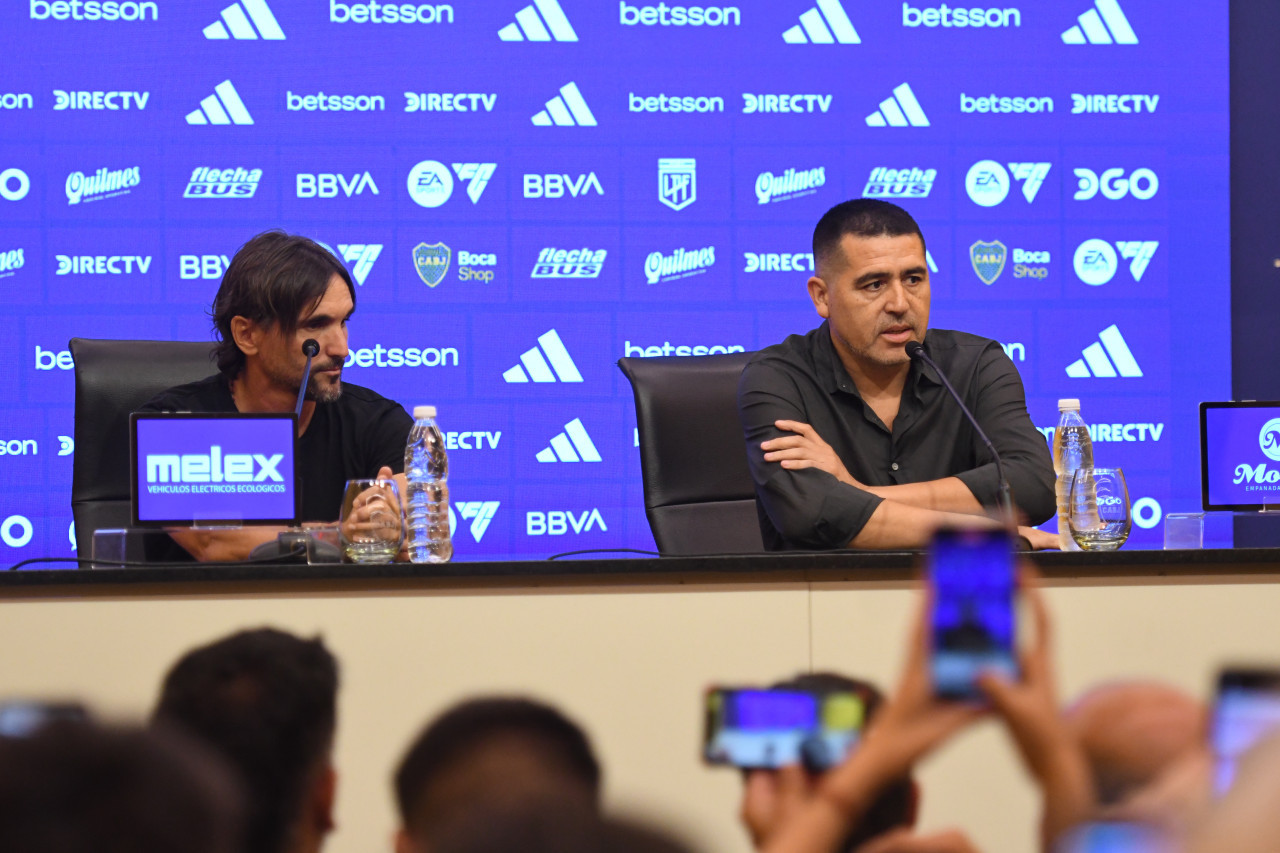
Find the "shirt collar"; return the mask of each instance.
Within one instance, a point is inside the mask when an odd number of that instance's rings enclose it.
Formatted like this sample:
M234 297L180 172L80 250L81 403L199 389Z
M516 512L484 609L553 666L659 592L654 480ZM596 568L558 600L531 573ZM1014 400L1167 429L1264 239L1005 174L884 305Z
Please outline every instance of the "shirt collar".
M817 375L822 379L828 394L840 391L861 397L856 387L835 350L829 327L829 321L824 320L816 333L814 344L814 357ZM913 361L907 380L907 387L918 393L920 383L938 386L943 385L933 367L922 361ZM926 331L925 349L928 353L928 336Z

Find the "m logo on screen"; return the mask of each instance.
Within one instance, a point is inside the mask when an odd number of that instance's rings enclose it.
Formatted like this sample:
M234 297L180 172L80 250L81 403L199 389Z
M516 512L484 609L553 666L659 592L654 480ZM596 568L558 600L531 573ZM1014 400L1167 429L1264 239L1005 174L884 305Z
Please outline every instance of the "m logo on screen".
M283 454L231 454L223 455L221 446L212 445L208 454L147 454L146 459L146 483L151 484L174 483L248 483L265 482L284 483L283 477L277 469L283 458Z
M1270 469L1265 462L1254 465L1243 463L1236 467L1232 483L1237 484L1243 483L1258 484L1257 491L1280 492L1280 469ZM1263 454L1271 460L1280 461L1280 418L1272 418L1262 425L1259 435L1259 445Z
M1280 461L1280 418L1273 418L1264 424L1259 435L1259 444L1262 451L1267 457L1273 460Z

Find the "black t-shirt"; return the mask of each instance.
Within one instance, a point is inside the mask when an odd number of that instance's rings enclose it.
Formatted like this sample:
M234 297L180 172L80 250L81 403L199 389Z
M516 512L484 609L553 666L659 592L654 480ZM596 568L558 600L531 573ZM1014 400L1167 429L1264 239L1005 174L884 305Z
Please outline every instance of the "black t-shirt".
M368 389L344 382L340 398L332 403L317 403L311 420L299 441L297 469L302 497L301 520L331 522L338 519L344 484L349 479L374 477L382 466L389 466L394 473L403 473L404 448L414 421L401 405ZM170 388L150 400L138 410L144 412L238 412L226 376L218 374L196 382Z

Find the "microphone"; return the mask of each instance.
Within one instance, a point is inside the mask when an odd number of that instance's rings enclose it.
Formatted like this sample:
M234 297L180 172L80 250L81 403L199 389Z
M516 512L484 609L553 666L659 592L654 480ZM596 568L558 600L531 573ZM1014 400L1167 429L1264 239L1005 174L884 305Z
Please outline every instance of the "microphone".
M999 483L998 499L1001 511L1010 527L1016 525L1009 484L1005 476L1001 458L991 442L968 407L949 381L945 374L928 355L920 342L912 340L906 343L905 351L910 359L922 361L932 367L938 375L943 385L958 405L995 461Z
M302 345L302 351L306 358L304 373L298 394L295 410L295 415L300 416L311 371L312 360L319 352L319 343L313 339L306 339Z

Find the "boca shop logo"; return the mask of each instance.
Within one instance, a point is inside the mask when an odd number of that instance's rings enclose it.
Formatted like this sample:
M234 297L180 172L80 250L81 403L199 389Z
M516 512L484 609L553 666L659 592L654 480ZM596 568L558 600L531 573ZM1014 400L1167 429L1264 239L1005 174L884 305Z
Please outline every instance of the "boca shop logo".
M1248 483L1257 484L1269 491L1280 491L1280 469L1270 469L1265 462L1254 465L1243 463L1236 467L1233 480L1234 484ZM1280 418L1272 418L1262 425L1259 435L1259 445L1262 452L1266 457L1274 461L1280 461Z

